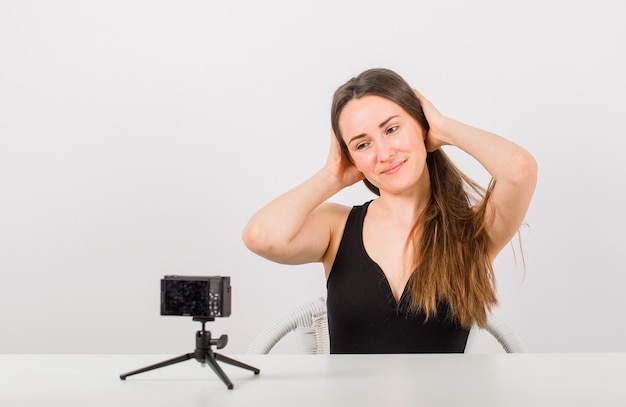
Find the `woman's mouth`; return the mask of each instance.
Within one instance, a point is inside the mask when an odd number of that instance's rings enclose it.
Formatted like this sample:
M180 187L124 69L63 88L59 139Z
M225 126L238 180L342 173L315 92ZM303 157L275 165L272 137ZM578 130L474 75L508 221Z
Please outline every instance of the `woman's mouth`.
M382 174L388 175L392 175L398 172L407 160L404 160L400 162L397 162L385 168L381 173Z

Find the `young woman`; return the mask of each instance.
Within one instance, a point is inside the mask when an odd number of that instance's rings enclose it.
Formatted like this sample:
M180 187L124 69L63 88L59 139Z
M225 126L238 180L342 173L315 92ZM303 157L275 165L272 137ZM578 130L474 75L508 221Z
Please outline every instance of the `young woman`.
M536 183L537 165L527 151L506 139L446 117L396 73L385 69L371 69L350 80L335 92L331 112L332 134L330 153L325 166L303 183L267 204L252 217L243 232L244 243L252 251L270 260L284 264L323 263L327 278L327 298L331 353L378 353L463 352L470 328L475 324L485 326L488 312L496 303L495 282L492 264L495 257L517 232L526 214ZM477 185L456 168L441 149L443 145L455 146L478 160L492 176L492 181L486 190ZM362 205L351 207L325 202L336 192L361 180L379 197Z

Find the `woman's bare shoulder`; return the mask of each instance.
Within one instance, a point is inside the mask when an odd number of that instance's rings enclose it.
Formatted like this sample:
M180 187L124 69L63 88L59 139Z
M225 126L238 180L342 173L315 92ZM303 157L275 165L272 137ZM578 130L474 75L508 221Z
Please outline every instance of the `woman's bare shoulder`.
M324 202L318 209L321 215L334 227L339 223L340 225L344 223L348 216L352 208L349 206L344 205L330 202Z

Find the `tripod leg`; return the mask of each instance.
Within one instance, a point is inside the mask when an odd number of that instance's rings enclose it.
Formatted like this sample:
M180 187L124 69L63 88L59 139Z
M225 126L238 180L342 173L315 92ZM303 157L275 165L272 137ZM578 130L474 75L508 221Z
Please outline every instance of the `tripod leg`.
M120 375L120 380L126 380L126 377L137 374L156 369L174 364L188 360L194 357L194 353L190 353L183 355L152 365L136 370Z
M260 373L259 369L243 363L225 356L214 352L214 356L216 360L232 365L238 367L252 371L255 375Z
M229 390L234 388L232 383L225 373L217 363L215 358L211 352L207 352L205 361L213 370L220 378L226 385Z

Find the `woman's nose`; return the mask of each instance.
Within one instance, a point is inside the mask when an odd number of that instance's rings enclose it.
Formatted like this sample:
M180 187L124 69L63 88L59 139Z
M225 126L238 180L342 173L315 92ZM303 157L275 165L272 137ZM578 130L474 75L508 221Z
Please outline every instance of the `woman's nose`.
M379 161L383 162L387 161L391 159L395 156L396 152L394 146L388 140L382 140L377 143L377 156Z

